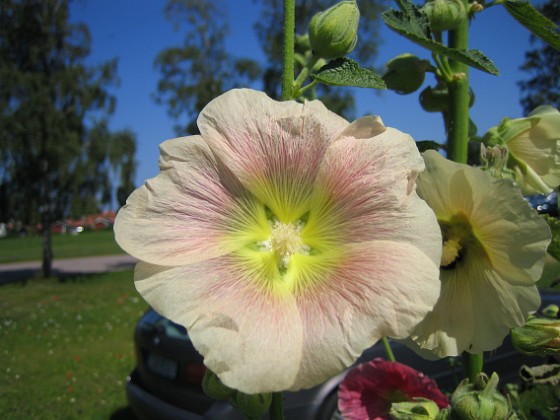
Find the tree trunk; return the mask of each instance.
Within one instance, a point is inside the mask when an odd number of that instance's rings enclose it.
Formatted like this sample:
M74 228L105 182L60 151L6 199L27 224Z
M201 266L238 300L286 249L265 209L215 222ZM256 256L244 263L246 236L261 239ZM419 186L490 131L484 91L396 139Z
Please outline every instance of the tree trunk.
M44 220L43 225L43 235L42 266L43 278L50 278L52 274L52 262L53 260L52 243L51 225L50 221Z

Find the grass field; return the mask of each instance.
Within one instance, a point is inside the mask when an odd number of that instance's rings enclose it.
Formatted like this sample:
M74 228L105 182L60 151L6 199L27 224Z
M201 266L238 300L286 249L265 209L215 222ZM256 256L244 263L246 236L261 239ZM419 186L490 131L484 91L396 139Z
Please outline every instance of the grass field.
M124 253L114 240L114 235L112 229L92 232L87 231L77 235L61 234L53 234L52 241L54 255L55 259L64 258L73 258L89 256L108 255L120 254ZM5 263L28 261L41 260L42 256L42 237L39 236L0 238L0 264Z
M35 279L24 284L12 284L0 286L0 419L97 419L124 418L114 414L126 406L125 387L126 377L134 366L133 333L135 322L147 307L134 288L131 270L100 275L92 275L69 279L64 282L54 279Z

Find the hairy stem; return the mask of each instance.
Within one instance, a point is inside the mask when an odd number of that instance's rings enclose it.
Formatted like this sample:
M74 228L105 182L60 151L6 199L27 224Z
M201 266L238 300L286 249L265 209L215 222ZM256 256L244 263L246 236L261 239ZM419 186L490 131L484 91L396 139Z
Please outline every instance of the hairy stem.
M451 78L448 82L449 96L448 135L448 158L456 162L463 163L467 163L469 116L469 89L468 66L460 62L451 59L449 63L453 73ZM450 31L448 41L449 47L459 49L468 49L468 19L465 18L461 24L455 29ZM468 8L468 0L462 0L467 8Z
M282 91L282 100L288 100L293 99L294 71L294 56L295 34L295 0L284 0L284 34L283 57Z

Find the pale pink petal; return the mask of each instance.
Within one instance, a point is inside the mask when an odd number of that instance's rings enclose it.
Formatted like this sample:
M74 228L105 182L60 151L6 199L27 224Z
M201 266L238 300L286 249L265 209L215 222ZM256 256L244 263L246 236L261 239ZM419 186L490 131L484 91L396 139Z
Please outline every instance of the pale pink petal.
M242 258L229 255L197 264L171 268L152 265L141 262L136 266L135 283L138 290L150 305L157 311L175 322L185 326L195 347L204 357L204 364L219 376L225 385L250 394L285 390L293 386L301 365L303 334L301 319L293 297L289 295L279 296L256 281L254 277L263 277L262 273L248 271Z
M301 313L304 331L303 355L300 370L296 382L299 387L310 387L334 375L353 363L363 351L384 336L405 338L432 308L439 296L439 267L424 254L412 245L387 241L377 241L359 244L354 244L338 248L331 254L320 256L326 261L332 261L332 265L326 264L320 260L318 264L308 263L305 271L299 271L298 283L308 286L296 291L297 305Z
M391 128L384 128L379 121L372 118L363 118L350 125L339 139L328 148L317 178L307 225L304 233L308 241L314 244L357 243L374 239L413 243L439 265L441 254L441 236L435 215L423 200L419 199L415 191L415 180L418 172L423 169L424 164L413 140L408 135ZM369 125L370 133L365 130Z
M318 101L308 102L301 104L294 101L280 102L273 101L263 93L244 89L229 91L209 103L200 114L197 123L202 135L216 156L233 172L243 185L259 198L274 214L280 220L287 223L302 217L306 209L314 180L325 150L329 143L347 126L348 122L328 110Z
M205 358L205 364L220 376L225 384L248 393L298 389L311 387L330 378L355 362L362 352L383 336L405 337L433 306L439 294L438 268L421 252L411 245L383 241L350 246L324 256L300 256L293 279L283 278L276 272L264 272L261 264L252 265L239 253L183 267L170 268L139 263L135 275L137 289L158 312L187 328L194 345ZM289 292L283 288L282 283L291 280L295 282Z
M264 209L254 198L235 181L235 177L216 161L208 147L198 135L166 141L160 147L160 172L157 177L146 181L145 185L133 192L126 204L118 213L114 228L116 240L125 251L141 260L155 264L170 265L181 265L216 257L240 248L248 243L266 239L267 225Z

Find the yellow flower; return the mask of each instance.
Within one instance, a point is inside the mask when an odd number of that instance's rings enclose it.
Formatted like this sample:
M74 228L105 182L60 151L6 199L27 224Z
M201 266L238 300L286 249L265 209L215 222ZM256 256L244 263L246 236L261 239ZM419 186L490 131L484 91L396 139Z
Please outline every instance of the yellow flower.
M418 193L435 212L442 231L443 249L440 277L442 285L441 295L435 307L416 328L411 337L419 346L432 352L441 357L457 355L464 351L478 353L497 348L511 328L523 325L530 312L536 310L540 303L539 293L535 285L541 274L551 234L547 224L528 205L510 180L496 180L480 169L452 162L433 151L423 153L427 168L418 178Z

